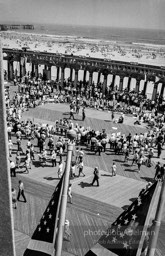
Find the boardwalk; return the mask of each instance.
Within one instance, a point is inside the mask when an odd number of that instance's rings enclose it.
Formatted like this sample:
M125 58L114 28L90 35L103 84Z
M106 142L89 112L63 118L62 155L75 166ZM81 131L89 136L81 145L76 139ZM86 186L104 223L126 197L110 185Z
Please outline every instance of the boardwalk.
M154 165L150 168L143 166L139 175L137 172L137 166L131 166L131 160L127 163L123 163L123 155L116 155L109 149L104 153L99 156L94 155L89 149L83 147L85 154L84 160L86 177L82 178L76 178L71 181L73 185L73 205L68 204L67 211L67 217L70 221L71 225L72 238L70 242L64 238L63 249L63 253L67 252L68 254L82 256L95 244L100 236L97 232L95 236L93 231L105 230L128 205L137 197L140 190L146 185L146 181L152 180L155 172ZM49 162L46 167L41 167L37 165L37 157L29 174L18 174L18 178L12 178L12 187L17 187L18 179L22 179L24 181L28 202L27 204L22 203L18 203L18 209L14 210L15 230L21 232L16 234L16 246L18 254L25 249L23 245L19 250L18 241L22 239L27 244L29 238L32 234L45 208L58 181L57 176L57 167L52 168ZM87 117L84 122L76 120L79 124L99 130L105 128L108 134L114 132L120 132L127 135L130 131L133 134L141 132L144 133L148 130L145 127L133 126L129 116L126 122L132 125L122 124L114 124L108 120L110 114L108 113L98 112L94 110L86 110ZM58 104L47 104L24 113L23 118L28 118L37 122L53 124L54 121L62 117L68 117L62 113L68 111L68 105ZM98 166L100 170L100 187L90 186L93 176L93 167ZM112 178L110 171L113 160L117 165L117 176ZM23 141L23 148L25 148L27 141ZM87 233L90 227L91 234ZM55 135L55 140L58 138ZM33 142L36 146L36 141ZM13 146L16 150L16 145Z

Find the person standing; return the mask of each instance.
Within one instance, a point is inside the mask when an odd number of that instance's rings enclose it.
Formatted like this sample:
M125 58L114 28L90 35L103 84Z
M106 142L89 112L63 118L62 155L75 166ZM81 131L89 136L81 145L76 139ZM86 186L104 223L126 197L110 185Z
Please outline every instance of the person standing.
M140 173L140 168L142 164L142 157L138 157L140 158L137 160L138 169L138 173Z
M13 145L12 140L9 140L8 143L9 152L9 156L12 157L12 153Z
M72 119L74 120L75 119L74 116L73 111L74 111L72 107L70 110L70 115L69 119L73 118Z
M16 166L14 162L14 161L11 160L10 163L10 169L11 177L16 177Z
M161 171L161 180L163 183L165 172L165 163L161 168L160 173Z
M65 221L64 228L64 234L69 241L70 241L71 234L69 226L70 226L70 224L69 220L66 219Z
M86 116L85 113L85 107L83 107L82 110L82 121L84 121Z
M80 178L80 174L83 174L84 177L85 175L83 171L83 169L84 165L82 160L80 160L80 162L77 167L79 170L78 178L79 176Z
M25 203L27 202L24 192L24 185L22 181L20 180L19 179L19 183L18 187L19 189L17 197L17 201L19 201L21 200L19 200L21 195L22 195L23 198Z
M57 155L55 150L53 150L51 155L52 163L52 167L54 167L55 166L56 168L56 155Z
M135 161L136 164L137 163L139 156L137 152L138 151L135 151L132 162L132 167Z
M62 161L59 162L58 173L58 178L61 178L62 177L63 169L63 165Z
M161 179L161 168L162 168L160 164L160 162L158 162L155 167L156 171L155 173L154 180L158 180Z
M15 210L17 208L17 204L16 191L13 187L12 190L12 203Z
M112 176L116 176L116 168L117 168L115 163L113 161L112 170Z
M114 111L111 112L111 115L112 123L115 117L114 114Z
M97 186L99 186L99 172L98 167L95 167L94 170L94 174L93 172L94 176L93 180L91 184L93 187L93 185L95 182L96 181L97 182Z
M69 184L68 191L68 195L69 201L72 205L72 184Z
M158 157L159 159L162 151L162 146L161 142L158 142L157 147L158 153Z
M72 162L71 167L70 174L70 178L73 179L75 178L75 162Z
M16 157L16 168L20 168L21 160L20 152L18 150Z

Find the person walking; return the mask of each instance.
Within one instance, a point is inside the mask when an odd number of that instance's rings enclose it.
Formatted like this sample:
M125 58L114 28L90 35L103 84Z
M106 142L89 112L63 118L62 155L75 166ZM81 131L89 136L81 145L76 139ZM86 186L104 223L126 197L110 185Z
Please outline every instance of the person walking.
M116 168L117 168L115 163L113 161L112 170L112 176L116 176Z
M19 182L18 188L19 188L17 197L17 201L21 201L19 200L20 198L20 196L22 196L24 200L25 204L27 202L24 192L24 185L22 181L20 179Z
M69 203L73 204L72 203L72 184L69 184L68 191L68 193Z
M12 189L12 204L14 209L18 208L17 207L17 202L16 191L13 187Z
M95 167L94 170L93 175L94 173L94 177L93 180L91 184L93 186L95 182L97 182L97 186L99 186L99 172L98 167Z

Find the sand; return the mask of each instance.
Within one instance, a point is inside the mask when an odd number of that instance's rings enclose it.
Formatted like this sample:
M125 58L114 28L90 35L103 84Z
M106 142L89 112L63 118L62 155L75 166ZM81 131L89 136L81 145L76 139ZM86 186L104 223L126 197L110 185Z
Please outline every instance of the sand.
M74 37L49 35L33 34L18 32L10 31L5 32L1 32L3 47L5 48L22 49L22 47L29 47L29 50L45 52L73 55L89 57L101 58L111 60L125 61L128 62L146 64L160 66L165 66L165 46L160 45L146 44L117 42L113 41L106 41L96 40Z

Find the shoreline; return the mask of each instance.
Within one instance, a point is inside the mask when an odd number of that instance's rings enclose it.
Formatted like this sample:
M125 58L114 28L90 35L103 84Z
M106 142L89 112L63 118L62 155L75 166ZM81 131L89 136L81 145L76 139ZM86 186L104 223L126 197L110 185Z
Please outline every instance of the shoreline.
M13 31L7 30L9 31L0 31L0 35L1 35L1 33L3 38L3 34L14 34L23 35L35 36L52 39L65 39L63 40L70 39L70 40L72 39L82 43L85 42L97 43L104 44L117 44L134 46L149 47L156 47L165 48L165 44L161 44L142 42L138 42L126 40L117 40L113 39L109 40L100 38L101 39L96 38L92 38L81 36L68 35L52 34L40 33L36 32L36 33L32 33L31 31L27 32L25 32L22 30L17 31L11 30ZM34 30L32 31L34 32ZM144 40L145 42L145 39Z

